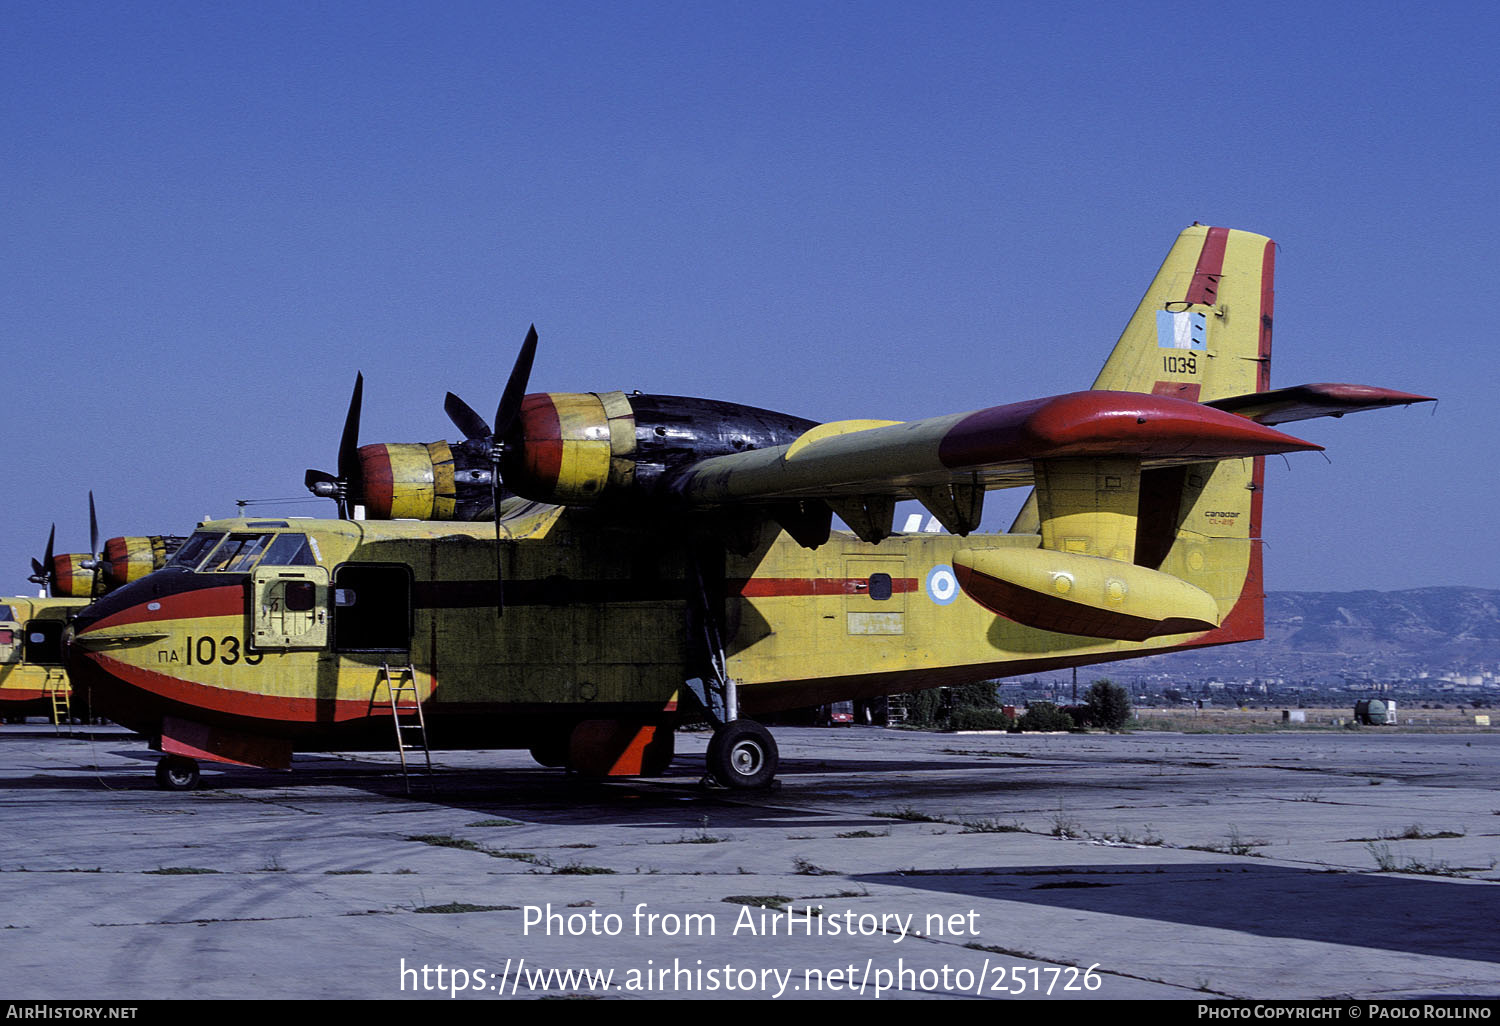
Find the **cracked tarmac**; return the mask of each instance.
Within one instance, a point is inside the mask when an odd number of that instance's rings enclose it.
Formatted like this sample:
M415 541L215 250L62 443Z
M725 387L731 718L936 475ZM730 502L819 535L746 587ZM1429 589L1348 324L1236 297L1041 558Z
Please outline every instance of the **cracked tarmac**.
M707 733L681 733L670 777L596 785L537 767L521 752L436 752L434 789L419 779L407 797L391 754L304 755L289 773L210 767L199 792L162 793L151 779L155 757L141 741L110 727L67 738L35 725L0 727L0 864L7 982L24 999L443 997L488 997L600 992L601 983L538 976L557 969L614 972L601 993L619 998L922 996L1125 998L1370 998L1500 996L1500 795L1500 735L1489 733L1284 732L1241 735L1077 735L929 734L877 729L775 728L782 755L779 789L751 796L699 787Z

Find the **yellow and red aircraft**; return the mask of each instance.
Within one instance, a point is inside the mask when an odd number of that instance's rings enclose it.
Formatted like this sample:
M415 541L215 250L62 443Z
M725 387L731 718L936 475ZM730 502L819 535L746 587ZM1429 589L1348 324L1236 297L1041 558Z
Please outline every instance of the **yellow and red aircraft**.
M62 643L65 624L95 598L164 566L167 559L185 539L167 536L108 538L101 556L78 553L54 553L55 526L41 561L33 559L31 581L44 587L37 597L0 597L0 719L13 720L37 713L46 713L58 724L71 715L72 690L63 664ZM98 530L93 498L90 493L91 546L98 550Z
M104 597L75 619L67 662L112 718L154 739L164 754L157 778L167 788L196 784L199 759L286 767L294 750L392 745L419 705L434 746L524 747L543 763L604 775L655 774L671 760L675 724L707 715L715 724L708 770L726 786L762 787L777 770L776 742L751 716L792 708L1262 637L1261 520L1264 455L1319 448L1270 425L1428 399L1366 386L1322 384L1269 391L1274 245L1262 235L1196 225L1181 233L1091 390L912 422L814 422L728 403L616 392L524 395L537 336L529 335L497 410L494 428L449 396L466 442L357 447L359 382L340 448L338 474L308 471L309 488L377 517L434 518L413 521L236 519L203 523L166 568ZM1031 485L1034 491L1009 533L977 534L986 490ZM915 498L949 533L894 532L894 504ZM500 512L493 525L444 519ZM851 530L830 530L835 513Z
M71 689L63 664L62 638L67 622L90 602L85 598L52 598L40 597L0 597L0 718L13 723L31 714L48 714L61 724L70 714Z

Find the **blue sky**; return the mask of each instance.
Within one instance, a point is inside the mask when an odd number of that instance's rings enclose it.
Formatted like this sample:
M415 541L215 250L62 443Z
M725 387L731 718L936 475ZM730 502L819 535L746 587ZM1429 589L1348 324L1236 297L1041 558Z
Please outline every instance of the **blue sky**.
M1500 506L1492 447L1499 436L1492 334L1500 77L1490 51L1500 18L1488 5L1123 5L807 3L9 4L0 41L0 151L6 171L3 300L5 487L0 503L0 591L19 591L55 520L60 550L87 548L87 491L96 491L103 533L186 533L202 515L232 515L235 499L300 495L304 467L331 468L354 371L366 374L363 441L427 441L455 435L440 407L449 388L490 412L529 323L542 333L532 390L637 389L735 400L818 419L926 417L1087 387L1178 230L1195 220L1258 231L1279 240L1274 385L1353 380L1440 396L1439 405L1292 426L1330 451L1272 460L1267 491L1268 587L1311 590L1497 584L1500 545L1478 512ZM331 514L329 502L285 512Z

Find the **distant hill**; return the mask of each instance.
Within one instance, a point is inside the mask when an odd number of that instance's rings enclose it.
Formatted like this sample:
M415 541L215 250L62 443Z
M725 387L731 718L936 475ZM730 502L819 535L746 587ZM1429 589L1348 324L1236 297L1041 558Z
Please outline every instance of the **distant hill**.
M1121 679L1160 672L1195 677L1312 679L1352 675L1385 679L1500 670L1500 590L1453 587L1434 587L1388 592L1271 592L1266 597L1266 638L1262 641L1131 661L1112 668Z

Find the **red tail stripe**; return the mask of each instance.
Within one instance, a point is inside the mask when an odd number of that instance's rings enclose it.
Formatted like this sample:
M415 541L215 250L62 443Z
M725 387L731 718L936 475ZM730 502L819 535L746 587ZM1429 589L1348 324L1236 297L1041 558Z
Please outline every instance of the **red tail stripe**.
M1261 320L1259 342L1258 392L1270 390L1270 363L1274 314L1274 280L1275 242L1268 240L1265 246L1261 279Z
M1229 229L1213 227L1208 229L1196 268L1185 298L1186 303L1212 305L1217 301L1218 284L1223 272L1223 266Z

